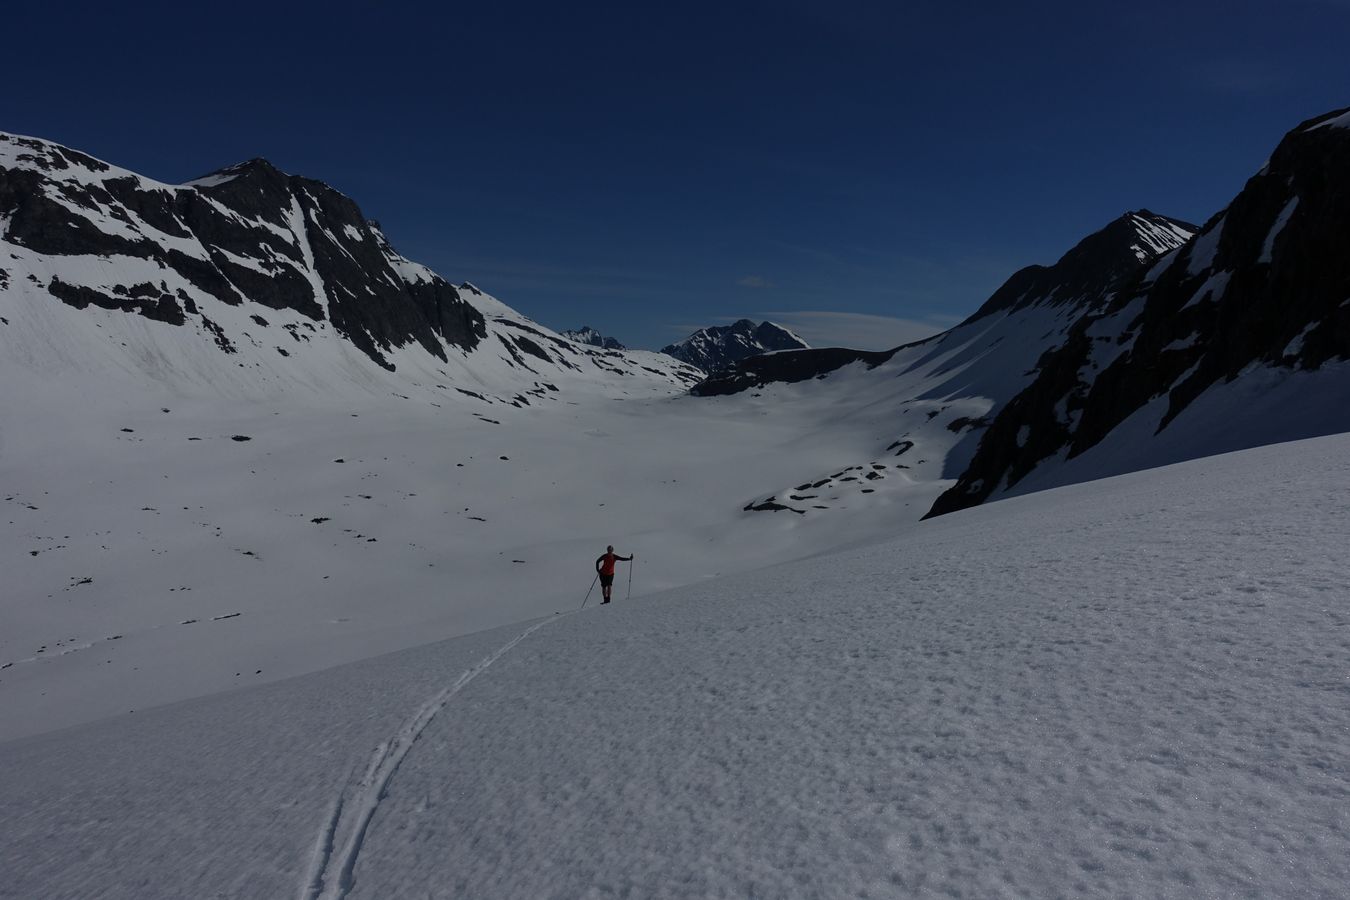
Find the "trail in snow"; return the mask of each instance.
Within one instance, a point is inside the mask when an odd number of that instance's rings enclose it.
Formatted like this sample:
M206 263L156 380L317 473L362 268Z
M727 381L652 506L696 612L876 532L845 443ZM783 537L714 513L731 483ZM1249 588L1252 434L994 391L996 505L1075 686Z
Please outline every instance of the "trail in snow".
M1350 590L1342 552L1350 539L1350 435L1255 450L1002 501L902 529L892 540L571 615L516 648L528 623L391 654L301 677L0 744L0 900L144 900L186 897L326 900L560 897L959 897L1343 897L1350 878Z
M445 705L469 683L536 630L557 619L553 617L537 622L469 669L465 670L456 681L417 709L389 740L378 745L362 778L354 785L350 784L336 800L316 843L310 872L301 895L304 900L340 900L347 895L355 883L354 870L372 820L390 781L420 735ZM340 835L346 833L341 853L333 857ZM349 812L348 821L344 821L344 812Z

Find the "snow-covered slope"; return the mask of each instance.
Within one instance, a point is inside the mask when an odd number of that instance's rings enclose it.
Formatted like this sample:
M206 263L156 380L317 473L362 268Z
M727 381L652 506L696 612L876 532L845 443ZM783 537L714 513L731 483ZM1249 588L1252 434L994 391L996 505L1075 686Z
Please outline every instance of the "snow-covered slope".
M1326 488L1350 481L1350 438L1339 436L1234 454L1013 499L905 527L885 542L606 607L544 618L278 683L0 745L0 896L18 898L600 897L1341 897L1350 878L1350 716L1344 664L1350 653L1350 593L1341 556L1350 538L1348 507Z
M1082 316L1062 345L1039 362L1035 381L1009 403L992 423L969 468L934 507L935 515L1005 495L1259 444L1350 430L1350 258L1344 237L1350 233L1350 135L1342 111L1310 120L1287 134L1265 165L1226 209L1214 216L1186 247L1168 254L1103 308Z
M854 456L828 470L800 469L795 480L772 487L748 503L746 510L829 518L836 522L898 505L900 519L929 504L965 470L985 429L1007 402L1033 381L1040 361L1066 341L1082 317L1110 302L1120 287L1140 275L1166 251L1181 246L1188 235L1180 223L1148 212L1128 213L1082 241L1051 266L1035 266L1019 271L971 317L950 331L885 353L835 349L800 350L750 358L692 388L699 397L752 397L790 416L801 403L818 405L825 428L865 419L873 429L871 440L855 447Z
M526 404L561 400L573 391L610 396L671 393L694 381L700 373L656 353L622 353L578 345L532 322L469 284L456 288L428 269L397 255L379 228L349 199L321 182L283 173L262 159L251 160L182 186L163 184L47 141L0 133L0 358L7 379L35 374L40 381L118 378L133 392L149 382L176 391L252 398L316 393L330 397L407 395L434 402L461 391L490 403Z
M1350 260L1342 237L1350 231L1350 131L1341 110L1307 121L1289 133L1233 202L1188 240L1191 226L1144 211L1130 213L1086 239L1051 267L1032 266L1017 273L965 323L927 341L886 353L803 351L750 359L695 386L698 395L773 392L786 383L828 385L841 371L873 369L872 380L849 378L856 389L841 411L890 406L895 426L885 449L907 454L919 447L930 469L903 475L921 480L950 479L929 513L937 515L1005 496L1262 444L1350 430ZM833 507L847 494L879 491L894 462L878 447L874 454L832 472L810 473L751 504L751 508L809 515L821 506ZM957 442L940 431L943 425L968 439ZM961 413L946 421L943 407ZM917 423L910 407L929 418Z
M566 341L467 284L451 291L477 318L471 350L443 343L443 361L419 343L375 347L391 371L360 350L323 317L200 296L195 300L235 350L227 354L193 312L178 325L95 304L80 310L49 295L50 273L88 270L102 293L112 297L136 259L45 253L5 243L36 275L1 293L0 390L0 531L9 588L0 598L0 736L15 736L289 675L525 618L578 601L593 578L589 564L607 543L640 554L636 594L793 559L891 532L920 517L964 466L986 414L1027 380L1037 358L1072 325L1072 303L1031 304L982 316L938 340L901 350L875 369L856 361L828 377L715 397L681 396L689 369L660 354L608 351ZM430 285L435 275L382 251L399 278ZM269 338L293 347L284 357Z
M122 202L100 179L125 177L56 147L16 143L1 202L7 288L0 288L0 538L8 588L0 597L0 737L23 735L324 667L534 616L578 602L592 581L591 561L607 543L639 554L635 596L830 551L906 529L966 472L991 421L1001 422L1081 339L1082 322L1113 316L1122 292L1204 252L1198 244L1157 257L1185 236L1180 224L1143 212L1129 214L1072 250L1057 264L1014 276L1037 288L1012 291L945 335L883 354L811 349L761 355L683 395L694 370L664 356L582 346L542 328L469 284L454 288L383 246L350 280L329 279L318 259L339 256L346 223L342 197L255 163L182 188L135 182L174 212L202 203L233 223L263 191L241 190L232 207L205 195L249 178L276 177L278 197L303 209L295 228L253 223L237 245L180 239L231 286L223 248L297 272L328 305L318 319L292 306L220 300L177 272L178 256L35 248L23 216L68 216L71 234L135 227L124 239L145 249L150 201ZM1319 379L1314 410L1288 401L1304 382L1333 373L1330 362L1307 374L1270 369L1284 386L1245 377L1191 405L1210 424L1187 431L1187 454L1250 443L1253 430L1230 410L1271 409L1267 438L1339 430L1340 414ZM383 322L364 331L374 356L337 325L334 302L387 270L388 299L340 320ZM148 315L131 273L152 265L184 317L181 326ZM1339 272L1321 265L1335 241L1302 221L1303 202L1284 218L1288 234L1307 235L1308 272ZM1108 461L1127 469L1149 462L1121 430ZM52 173L102 186L89 195L96 210L71 199ZM50 293L57 278L106 300L72 303ZM472 325L463 346L446 339L448 310ZM1266 231L1257 243L1276 260L1296 246ZM1330 336L1310 331L1311 347L1338 346L1334 321ZM1075 478L1103 474L1103 465L1073 473L1073 461L1057 470ZM1017 427L1013 444L1039 439ZM1236 437L1212 440L1216 422Z
M980 318L1000 311L1020 309L1035 305L1068 306L1081 313L1089 312L1109 301L1118 288L1138 275L1158 259L1185 244L1199 230L1197 226L1144 210L1129 212L1083 240L1050 267L1032 265L1019 270L986 301L972 318Z
M708 373L718 372L743 359L770 352L808 348L807 343L788 329L771 322L756 323L748 319L742 319L730 325L702 328L680 341L664 347L660 352L695 366Z

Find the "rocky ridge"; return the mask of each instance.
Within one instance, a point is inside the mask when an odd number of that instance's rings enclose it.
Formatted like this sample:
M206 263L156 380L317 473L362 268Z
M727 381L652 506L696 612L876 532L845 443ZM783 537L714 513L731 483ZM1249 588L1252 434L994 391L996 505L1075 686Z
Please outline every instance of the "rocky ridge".
M1035 468L1054 459L1071 460L1090 451L1121 423L1150 406L1158 410L1154 436L1163 433L1202 395L1216 386L1232 383L1257 370L1315 371L1334 361L1350 359L1350 260L1341 243L1350 228L1350 109L1310 119L1291 131L1228 207L1210 219L1193 240L1120 286L1104 309L1088 312L1076 323L1065 342L1040 360L1035 379L993 419L968 468L931 509L932 516L972 506L1016 485Z
M367 218L353 200L320 181L285 173L263 159L253 159L180 185L161 183L47 140L0 133L0 334L12 359L22 357L40 368L61 369L46 357L62 356L77 367L110 350L118 370L133 370L170 383L179 375L253 392L346 380L367 391L377 382L362 371L369 365L395 376L388 389L401 397L423 388L520 405L565 393L568 383L609 394L677 391L701 377L698 371L659 354L581 345L540 326L468 283L456 287L431 270L398 254L376 221ZM53 302L83 314L77 319L54 317Z
M730 325L704 327L683 340L666 346L660 352L697 367L708 373L718 372L744 359L768 352L805 349L809 346L799 337L787 329L772 322L756 323L748 319L742 319Z

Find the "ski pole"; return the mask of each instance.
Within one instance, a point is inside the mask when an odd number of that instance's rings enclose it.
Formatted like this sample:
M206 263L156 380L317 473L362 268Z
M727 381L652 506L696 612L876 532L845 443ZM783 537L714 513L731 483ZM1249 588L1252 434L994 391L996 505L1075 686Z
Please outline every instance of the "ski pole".
M631 560L630 558L630 572L627 597L626 600L630 600L631 598L632 578L633 570L635 563L635 555L634 553Z
M598 581L598 571L595 577L590 588L587 593L586 597L580 609L584 609L585 606L589 599L589 597L593 591L595 585Z

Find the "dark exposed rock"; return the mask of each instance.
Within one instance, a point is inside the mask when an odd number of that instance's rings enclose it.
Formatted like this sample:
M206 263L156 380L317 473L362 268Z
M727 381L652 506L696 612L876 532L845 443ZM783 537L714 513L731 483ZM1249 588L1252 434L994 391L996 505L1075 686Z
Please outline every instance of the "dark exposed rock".
M1248 181L1242 192L1149 282L1140 274L1103 310L1078 321L1064 344L1041 359L1035 380L998 413L958 483L936 500L929 517L979 504L999 488L1014 486L1043 460L1061 453L1073 459L1097 445L1121 422L1157 398L1167 399L1156 431L1162 432L1200 395L1218 383L1236 380L1251 365L1314 370L1330 360L1350 358L1350 255L1344 252L1343 237L1350 232L1350 128L1317 126L1345 110L1305 122L1284 138L1263 170Z
M804 516L805 511L778 503L772 498L757 504L752 503L743 508L743 511L790 511Z
M1111 295L1118 282L1136 277L1141 264L1158 255L1157 250L1180 247L1199 228L1188 223L1143 210L1128 213L1081 241L1052 266L1029 266L1015 273L966 321L974 321L996 312L1019 309L1029 305L1060 305L1072 303L1089 310ZM1151 245L1140 245L1149 240Z
M19 159L30 161L44 171L61 171L69 169L72 165L82 167L92 172L99 173L109 171L110 167L105 163L77 151L33 139L4 134L0 134L0 142L8 143L25 148L32 152L19 155Z
M1127 280L1141 275L1159 255L1182 245L1195 227L1143 210L1126 214L1078 244L1053 266L1033 266L1014 274L964 325L994 313L1038 305L1065 306L1086 310L1102 306ZM940 335L887 351L873 352L850 350L803 350L753 357L716 373L691 391L697 395L728 394L777 382L789 383L822 376L851 362L864 361L870 368L882 364L905 348L931 344L935 355L944 351ZM930 419L940 414L941 409L928 412Z
M186 321L182 309L172 295L165 293L120 297L110 296L84 286L71 285L54 278L48 286L48 292L66 304L78 309L83 309L92 305L104 309L138 313L150 319L174 325L183 325Z
M590 326L584 326L577 330L569 330L561 332L562 336L578 343L614 350L623 350L628 349L615 338L604 336Z
M107 196L103 201L110 208L116 208L115 204L131 211L140 219L160 231L173 237L190 238L192 233L178 215L179 200L176 194L166 190L144 191L134 177L124 177L102 181L100 190Z
M275 310L294 310L312 319L319 320L324 318L324 311L314 297L313 287L300 271L289 265L272 265L272 271L265 274L247 266L234 263L217 249L211 247L211 257L216 269L242 296Z
M123 255L149 259L157 248L149 241L144 239L137 241L102 231L87 218L76 213L51 198L43 188L49 183L42 173L32 170L0 167L0 216L8 216L10 221L6 235L6 241L40 253L59 255L81 254L106 256Z
M515 362L521 367L533 373L538 374L535 370L528 365L514 344L503 335L499 334L497 336L499 341Z
M243 298L218 268L209 262L194 258L176 249L170 249L163 256L162 261L182 276L195 287L222 302L236 306L243 303Z
M517 346L524 352L534 356L546 362L551 362L551 357L538 345L529 339L521 336L515 336L514 340Z
M203 325L212 335L214 341L219 348L224 352L228 354L237 353L237 349L220 326L205 315L201 315L201 321Z
M422 269L405 276L402 261L353 201L323 183L284 173L260 158L223 170L197 184L168 189L130 175L97 179L70 177L75 166L100 174L110 167L89 157L42 141L0 135L24 150L15 165L0 167L0 213L7 221L6 240L47 255L127 256L149 260L177 273L199 291L227 304L257 303L273 309L295 311L314 321L331 319L335 331L388 369L388 352L415 342L442 360L446 343L469 351L487 334L482 316L449 283ZM197 305L181 291L165 300L164 291L133 304L112 299L107 291L54 284L49 290L62 301L80 307L95 305L181 325L184 313L198 315ZM194 255L182 246L168 246L167 238L198 241L205 253ZM206 325L224 350L232 343L218 326ZM119 221L115 232L97 224L107 217ZM305 273L310 260L315 280Z
M742 319L729 326L715 326L701 329L682 341L662 348L661 352L711 373L718 372L743 359L767 352L803 349L808 346L791 332L771 322L756 323L748 319Z

